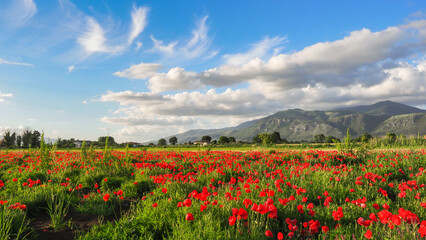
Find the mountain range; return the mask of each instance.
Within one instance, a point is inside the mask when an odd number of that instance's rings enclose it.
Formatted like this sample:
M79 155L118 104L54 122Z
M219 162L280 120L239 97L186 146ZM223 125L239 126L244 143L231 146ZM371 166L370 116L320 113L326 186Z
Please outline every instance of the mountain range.
M299 109L290 109L285 111L281 111L266 117L260 119L244 122L235 127L231 127L218 129L197 129L174 135L178 138L178 143L201 140L202 136L208 135L215 139L219 139L220 136L232 136L239 140L251 140L255 135L266 132L271 133L275 131L279 132L281 137L290 141L313 140L314 136L318 134L330 135L342 139L346 134L348 127L352 137L357 137L367 132L374 136L382 136L389 132L393 132L398 135L403 134L407 136L420 134L421 135L426 134L426 110L390 101L382 101L371 105L367 105L323 111L307 111Z

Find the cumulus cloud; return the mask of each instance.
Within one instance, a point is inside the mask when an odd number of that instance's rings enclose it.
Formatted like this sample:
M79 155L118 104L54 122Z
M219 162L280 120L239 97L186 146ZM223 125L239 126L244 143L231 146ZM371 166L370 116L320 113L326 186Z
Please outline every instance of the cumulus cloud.
M332 41L317 43L295 52L278 54L286 38L265 38L243 53L223 55L224 64L214 68L199 72L188 71L178 67L172 68L163 73L158 72L161 66L142 63L115 74L122 77L147 80L151 92L108 92L100 97L100 101L120 103L121 107L113 113L121 116L105 119L124 126L127 132L136 132L149 124L146 118L196 117L197 122L182 126L186 128L202 126L201 122L209 123L208 128L229 125L230 120L236 122L263 116L288 108L317 109L325 110L347 105L371 104L378 101L389 100L415 105L422 105L426 100L426 63L424 59L426 51L426 20L417 20L398 26L375 32L368 29L353 31L343 38ZM168 95L161 92L187 90ZM233 86L224 91L215 89ZM135 125L129 126L130 118ZM205 92L199 89L210 89Z
M5 102L7 98L9 98L13 97L13 94L11 93L2 93L0 90L0 103L3 102Z
M18 65L23 66L36 67L32 64L21 62L7 61L1 58L0 59L0 64Z
M159 126L170 125L187 125L192 124L196 121L192 118L186 117L172 117L168 118L162 117L144 117L139 116L135 117L104 117L100 120L106 123L112 124L116 124L128 126L136 126L149 125L151 126L155 125Z
M123 71L119 71L114 73L114 75L131 79L146 79L154 76L158 74L157 71L164 67L160 64L156 63L142 63L134 65L131 65L130 68Z

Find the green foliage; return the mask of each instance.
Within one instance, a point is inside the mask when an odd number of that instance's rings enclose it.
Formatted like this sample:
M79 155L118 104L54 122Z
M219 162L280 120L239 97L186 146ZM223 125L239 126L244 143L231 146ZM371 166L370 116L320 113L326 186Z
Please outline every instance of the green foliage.
M157 145L160 146L166 146L167 145L167 141L163 138L161 138L160 140L159 138Z
M169 140L169 142L171 145L175 145L178 141L177 137L175 135L173 138L172 136Z

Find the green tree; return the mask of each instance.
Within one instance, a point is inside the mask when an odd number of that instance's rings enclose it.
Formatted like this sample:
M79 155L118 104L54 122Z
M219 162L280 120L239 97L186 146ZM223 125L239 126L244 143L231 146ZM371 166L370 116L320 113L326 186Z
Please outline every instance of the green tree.
M161 138L160 140L159 138L157 145L160 146L166 146L167 145L167 141L163 138Z
M333 136L329 135L325 137L325 143L327 143L340 142L340 140Z
M325 138L326 138L324 134L318 134L314 136L314 139L315 143L323 143L325 142Z
M365 132L362 134L360 141L361 139L361 142L366 143L370 142L369 141L372 137L369 133Z
M40 146L41 140L41 136L40 132L39 132L36 130L34 130L31 134L30 140L30 144L31 148L39 148Z
M4 132L3 140L2 142L2 146L8 148L12 147L16 144L15 143L16 134L11 132L10 130L6 130L8 131Z
M279 132L275 131L274 131L271 136L271 141L276 144L282 143L281 142L282 140Z
M202 136L201 141L205 142L210 143L210 142L212 139L210 136L206 135L207 136Z
M233 136L229 137L228 138L229 142L231 143L235 143L236 141L235 137L231 137Z
M98 138L98 140L99 146L104 147L107 140L108 139L107 147L108 146L112 146L116 145L116 143L113 137L109 136L102 136ZM74 141L71 142L74 144L73 142L76 140L73 139L69 139Z
M22 136L21 135L17 135L16 138L16 145L17 147L21 147L22 140Z
M393 143L395 142L397 137L395 133L391 132L387 133L386 135L388 138L389 143Z
M218 141L218 144L222 145L225 144L229 143L229 141L228 137L224 136L221 136Z
M171 145L175 145L178 141L177 137L175 135L173 138L172 136L169 140L169 142Z
M28 148L30 144L31 140L32 131L31 130L26 128L26 130L25 128L22 134L22 147L24 148Z
M260 134L255 135L252 139L253 143L262 143L262 139L260 138Z

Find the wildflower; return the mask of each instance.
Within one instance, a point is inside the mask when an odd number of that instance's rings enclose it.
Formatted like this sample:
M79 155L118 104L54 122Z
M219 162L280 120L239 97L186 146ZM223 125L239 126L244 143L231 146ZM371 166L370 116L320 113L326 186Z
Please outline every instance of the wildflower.
M365 238L370 239L371 239L372 235L372 231L368 229L364 236Z
M110 195L108 194L105 194L103 197L103 199L106 203L109 199Z
M187 213L186 217L184 218L188 221L193 221L194 220L194 216L190 213Z
M272 231L268 230L265 232L265 235L268 237L273 237L273 235Z

